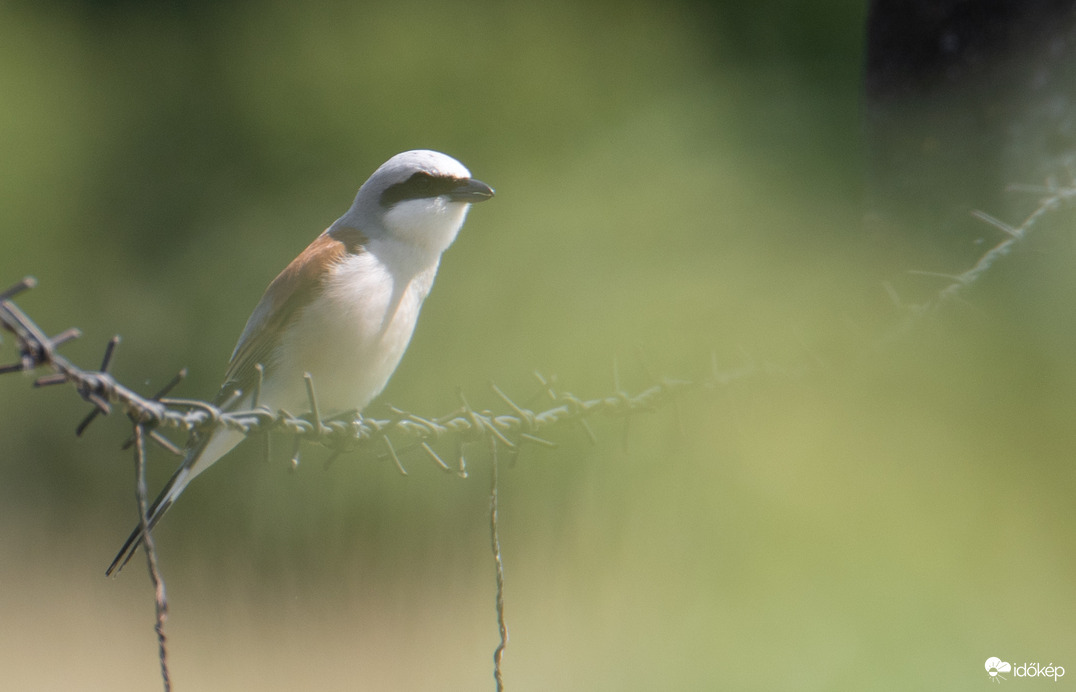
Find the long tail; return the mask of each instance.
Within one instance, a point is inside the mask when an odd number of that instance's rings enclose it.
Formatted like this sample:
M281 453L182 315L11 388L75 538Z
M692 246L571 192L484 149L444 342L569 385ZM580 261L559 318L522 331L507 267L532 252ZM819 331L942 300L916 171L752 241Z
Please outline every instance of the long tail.
M244 436L240 433L229 431L220 431L198 443L188 451L186 458L152 504L147 513L146 531L152 530L175 501L193 479L234 447ZM119 571L128 563L145 539L140 521L125 542L106 571L107 577Z
M152 530L186 486L189 481L190 466L185 462L171 478L149 509L147 513L146 532ZM144 536L141 521L131 533L106 571L107 577L119 571L130 561L138 547L143 544Z

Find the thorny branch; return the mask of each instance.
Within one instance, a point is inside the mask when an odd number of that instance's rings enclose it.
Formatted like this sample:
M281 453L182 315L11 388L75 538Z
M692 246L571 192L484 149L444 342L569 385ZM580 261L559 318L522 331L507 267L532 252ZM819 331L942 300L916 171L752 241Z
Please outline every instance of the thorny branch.
M503 692L502 657L508 642L508 632L504 614L504 574L499 533L499 496L498 492L499 460L496 438L490 437L489 441L491 460L490 511L490 537L496 577L496 592L495 599L499 633L499 642L494 652L494 676L497 692Z
M136 493L143 541L145 546L149 575L154 587L156 620L155 625L163 686L165 692L171 692L171 680L167 662L166 636L163 631L168 609L164 582L159 571L155 546L148 524L148 512L145 468L146 464L145 439L146 433L143 425L136 423L134 427L134 438L136 477Z
M926 302L918 305L900 305L908 310L905 318L889 336L891 338L907 331L923 317L936 312L943 307L958 300L1000 259L1010 254L1016 246L1027 238L1031 230L1047 213L1055 210L1076 197L1076 178L1067 186L1059 186L1052 180L1046 187L1011 185L1010 191L1038 193L1042 195L1038 206L1022 223L1014 227L982 211L974 211L973 215L1002 232L1004 236L1002 240L984 253L972 267L959 274L940 274L932 272L918 271L912 273L937 276L949 280L948 284Z
M475 442L493 437L511 450L524 442L553 447L553 443L540 437L537 433L570 420L584 426L586 419L598 416L622 417L653 410L687 389L717 387L753 374L753 365L726 372L714 371L701 382L664 378L633 396L621 391L605 397L582 399L570 393L554 390L550 380L537 373L535 377L552 400L551 407L537 412L519 405L494 384L490 387L512 412L504 413L472 409L461 395L461 408L445 416L428 418L393 407L391 419L360 416L319 420L313 415L296 416L284 411L272 411L264 407L229 412L204 401L167 397L162 393L146 398L118 382L107 370L108 356L102 370L82 370L57 353L57 346L79 334L71 329L51 339L9 299L37 283L29 277L0 294L0 326L16 335L17 363L0 367L0 373L48 368L54 373L37 378L35 386L71 383L81 397L96 407L90 415L110 414L115 406L144 428L149 438L161 445L157 431L206 432L224 427L248 435L275 430L293 434L304 441L315 442L337 452L359 451L374 443L383 444L389 433L414 440L441 469L454 470L431 449L430 444L452 435L465 442ZM313 382L307 382L312 412L317 410ZM115 347L115 338L106 349L110 357Z

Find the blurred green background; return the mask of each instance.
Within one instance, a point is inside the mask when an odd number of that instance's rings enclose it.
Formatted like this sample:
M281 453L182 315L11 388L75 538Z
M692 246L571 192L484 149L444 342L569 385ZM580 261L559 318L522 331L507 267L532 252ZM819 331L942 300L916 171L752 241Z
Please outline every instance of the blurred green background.
M901 315L884 301L885 268L864 241L860 103L865 6L850 0L821 3L346 3L316 0L308 3L0 3L0 285L33 273L41 283L19 303L52 333L77 324L86 334L63 353L92 368L112 333L124 336L112 370L126 383L150 394L183 365L192 371L179 395L212 397L248 313L273 275L349 205L357 186L388 156L409 148L436 148L458 157L498 194L475 210L443 265L406 358L381 400L430 416L453 410L459 384L475 406L502 410L487 381L539 407L532 370L558 375L561 387L584 397L611 394L615 359L625 388L635 392L662 376L692 379L750 363L771 372L630 421L594 423L597 445L572 425L550 433L559 449L529 449L502 471L501 524L510 643L503 666L509 690L835 690L982 689L986 657L1076 667L1073 450L1076 446L1072 242L1057 222L968 296L884 348L877 337ZM443 474L421 455L405 455L406 479L385 461L344 457L325 469L326 452L311 448L293 473L282 437L268 466L255 446L243 447L192 486L155 533L172 608L167 630L176 690L492 690L492 654L497 638L487 527L488 455L470 448L470 479ZM102 572L135 520L133 473L122 420L100 421L78 440L72 430L87 408L68 389L31 390L31 377L5 376L0 393L0 688L36 690L145 690L159 687L151 592L140 557L113 581ZM984 245L920 269L955 273L998 238L987 226ZM156 488L175 462L161 453L151 460Z

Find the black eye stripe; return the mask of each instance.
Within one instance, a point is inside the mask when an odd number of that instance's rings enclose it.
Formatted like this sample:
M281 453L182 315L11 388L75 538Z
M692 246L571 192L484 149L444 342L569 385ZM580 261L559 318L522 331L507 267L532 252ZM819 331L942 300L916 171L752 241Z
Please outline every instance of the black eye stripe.
M451 177L433 176L424 172L416 172L404 181L393 185L383 191L380 197L381 206L387 208L398 202L411 199L429 198L447 194L467 182L463 180Z

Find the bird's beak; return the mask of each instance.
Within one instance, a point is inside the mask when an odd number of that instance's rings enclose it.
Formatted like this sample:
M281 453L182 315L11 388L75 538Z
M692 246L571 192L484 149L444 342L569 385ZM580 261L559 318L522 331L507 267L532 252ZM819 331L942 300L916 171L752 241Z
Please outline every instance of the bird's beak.
M484 201L494 196L494 190L486 184L478 180L470 178L460 182L459 186L452 190L448 195L451 200L458 202L475 203Z

